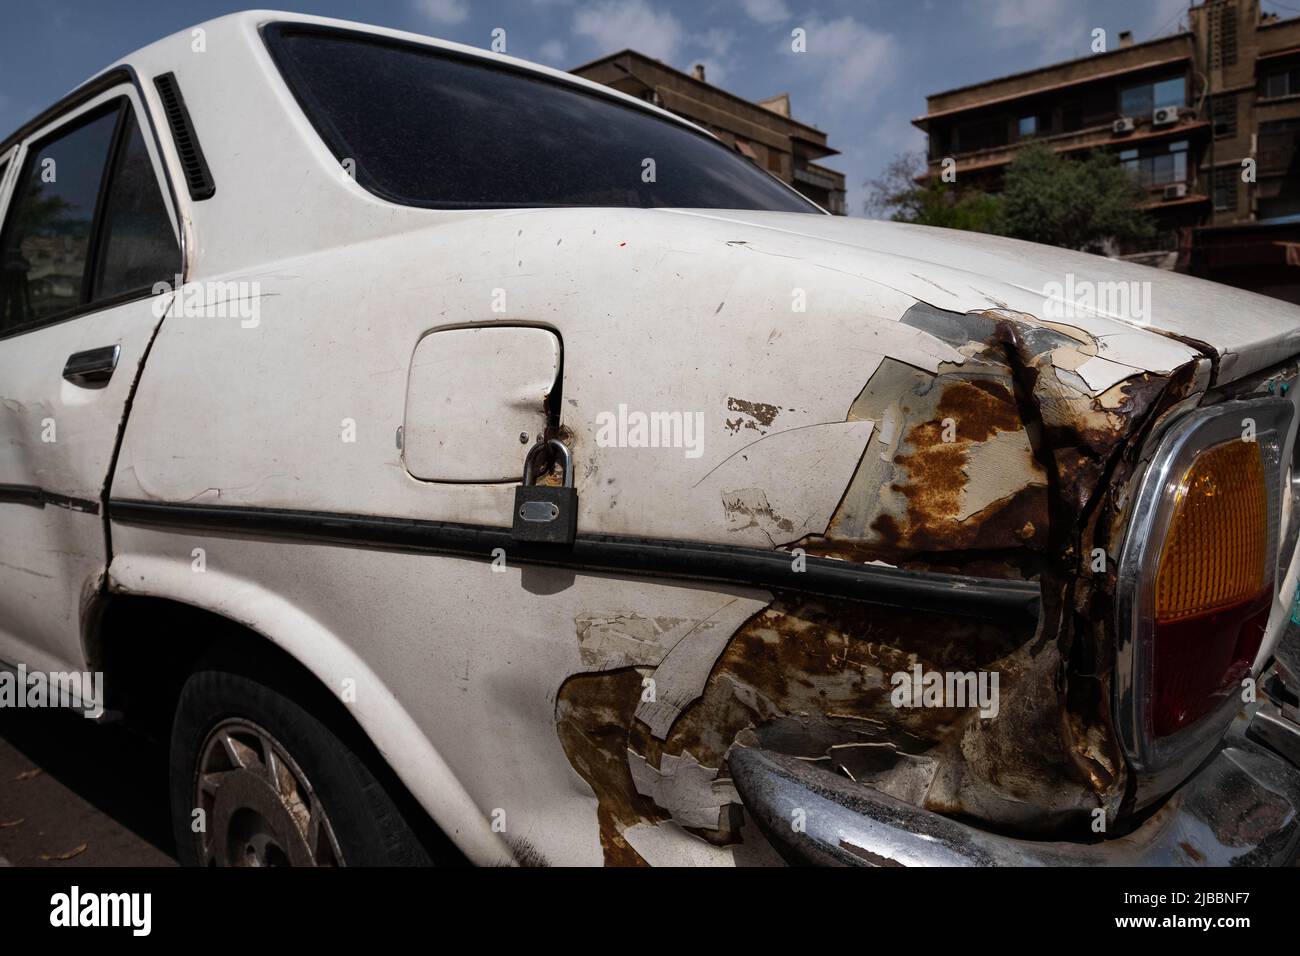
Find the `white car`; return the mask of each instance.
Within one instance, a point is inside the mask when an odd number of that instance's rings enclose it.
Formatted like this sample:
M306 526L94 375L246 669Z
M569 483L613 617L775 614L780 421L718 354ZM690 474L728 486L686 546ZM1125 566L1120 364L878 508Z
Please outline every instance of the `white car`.
M10 666L10 702L60 702L170 738L173 826L184 863L247 865L468 861L481 864L1018 863L1283 863L1300 838L1296 696L1297 484L1292 471L1300 310L1280 301L1134 265L994 237L830 216L702 130L646 103L553 70L431 38L294 14L249 11L149 45L99 74L0 144L0 658Z

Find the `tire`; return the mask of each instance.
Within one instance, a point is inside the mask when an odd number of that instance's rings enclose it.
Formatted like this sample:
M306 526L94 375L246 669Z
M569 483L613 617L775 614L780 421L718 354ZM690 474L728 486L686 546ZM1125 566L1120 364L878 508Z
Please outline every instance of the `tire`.
M178 860L184 865L292 865L407 866L449 862L450 847L366 739L339 702L293 666L245 644L218 648L200 661L181 689L172 727L170 747L170 792ZM199 775L202 760L205 785L200 792ZM203 819L202 832L194 832L195 819Z

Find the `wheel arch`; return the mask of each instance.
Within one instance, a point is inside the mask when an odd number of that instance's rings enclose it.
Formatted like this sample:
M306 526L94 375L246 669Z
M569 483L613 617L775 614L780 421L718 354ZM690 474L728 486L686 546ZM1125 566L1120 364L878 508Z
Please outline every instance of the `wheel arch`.
M206 651L220 641L242 641L298 670L334 700L431 819L471 862L488 866L513 862L513 855L428 738L374 672L340 639L304 610L254 582L235 578L213 569L196 574L188 563L153 556L120 554L114 557L100 595L83 608L85 658L90 668L104 671L109 710L121 708L130 716L166 733L182 684ZM344 702L339 692L345 680L354 681L355 699Z

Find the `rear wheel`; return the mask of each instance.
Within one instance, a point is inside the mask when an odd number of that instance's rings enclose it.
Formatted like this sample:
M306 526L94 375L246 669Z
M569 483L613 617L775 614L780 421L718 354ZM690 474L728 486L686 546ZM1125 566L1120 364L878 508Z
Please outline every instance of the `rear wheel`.
M178 856L183 864L205 866L285 866L418 865L434 862L419 832L431 827L335 698L279 661L249 654L247 648L210 653L184 683L177 706L170 746L171 803Z
M203 833L195 834L196 852L200 863L219 866L338 866L344 861L326 809L307 776L283 745L268 730L242 718L228 718L214 727L201 748L195 777L193 806L202 810L208 824Z

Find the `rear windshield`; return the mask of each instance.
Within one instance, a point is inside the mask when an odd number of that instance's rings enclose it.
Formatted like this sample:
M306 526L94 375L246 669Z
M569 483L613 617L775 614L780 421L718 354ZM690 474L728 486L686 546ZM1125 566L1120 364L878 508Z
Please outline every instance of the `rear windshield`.
M709 137L613 99L472 58L349 32L282 25L268 26L266 36L273 58L310 120L341 163L348 161L359 183L387 199L406 204L447 208L504 208L550 206L677 207L816 212L817 208L744 158Z

